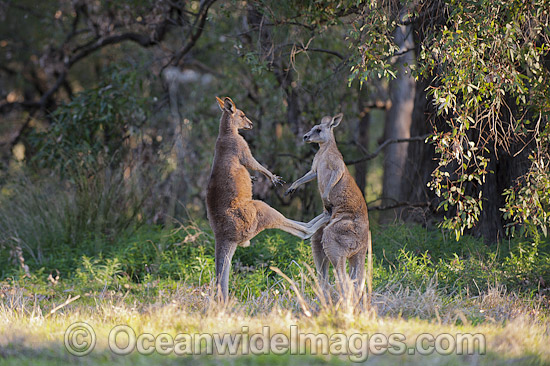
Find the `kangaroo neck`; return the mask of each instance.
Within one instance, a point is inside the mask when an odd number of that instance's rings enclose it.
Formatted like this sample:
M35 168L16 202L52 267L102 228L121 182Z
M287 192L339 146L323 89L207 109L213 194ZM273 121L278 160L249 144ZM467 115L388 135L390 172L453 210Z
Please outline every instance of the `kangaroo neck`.
M231 125L231 117L228 113L224 111L220 120L219 130L219 134L220 136L225 135L233 135L238 134L238 130Z
M320 143L319 146L320 147L318 153L321 154L322 154L330 150L336 149L337 151L337 146L335 141L333 137L326 142Z

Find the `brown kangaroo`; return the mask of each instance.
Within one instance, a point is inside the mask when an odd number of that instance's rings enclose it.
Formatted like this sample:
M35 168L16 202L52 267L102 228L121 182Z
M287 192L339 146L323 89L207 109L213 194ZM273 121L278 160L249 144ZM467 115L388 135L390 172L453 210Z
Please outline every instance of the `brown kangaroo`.
M215 235L215 254L216 278L219 300L226 301L228 294L228 284L232 257L237 246L248 246L252 238L265 229L277 228L303 239L311 237L324 223L328 222L328 216L323 214L315 218L308 224L287 219L280 213L262 201L252 199L252 184L250 175L247 169L259 171L269 178L274 185L283 181L260 164L252 155L248 145L242 136L238 133L239 129L250 129L254 126L241 110L237 109L234 103L228 96L224 100L217 98L218 104L222 111L213 164L208 184L206 198L208 219Z
M333 117L327 116L323 117L321 124L314 126L303 138L306 143L318 143L320 147L314 158L311 170L292 184L284 194L293 193L299 186L316 178L325 209L331 216L330 221L315 233L311 241L315 265L320 276L323 287L326 291L327 285L329 260L335 268L338 281L345 287L346 265L346 259L349 259L351 279L356 281L357 294L362 294L365 280L365 258L369 247L369 272L371 262L370 247L371 239L367 208L364 198L356 183L350 174L337 147L332 129L339 125L344 115L339 114ZM369 275L368 288L370 296L372 286Z

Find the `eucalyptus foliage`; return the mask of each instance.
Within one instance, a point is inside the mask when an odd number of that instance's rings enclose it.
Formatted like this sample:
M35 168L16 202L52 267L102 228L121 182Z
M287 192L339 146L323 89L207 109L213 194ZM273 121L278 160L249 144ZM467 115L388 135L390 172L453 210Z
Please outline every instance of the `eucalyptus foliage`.
M105 72L106 77L102 79L97 87L87 89L76 95L73 99L57 108L52 115L53 123L46 131L33 133L29 138L32 148L37 151L33 158L36 163L43 167L53 168L65 177L69 173L82 173L88 175L107 166L114 166L123 158L127 146L126 141L130 135L136 131L146 119L148 114L147 99L142 97L136 72L128 68L111 68Z
M550 82L549 56L550 44L550 0L527 1L491 0L453 0L445 2L438 1L371 3L362 26L351 33L357 41L356 62L352 68L351 79L368 80L375 75L392 77L394 72L388 60L393 56L408 50L399 50L391 36L391 30L398 26L413 25L417 44L417 65L410 68L417 79L426 79L429 85L426 91L437 110L436 116L432 117L433 135L427 140L435 146L438 164L428 185L440 199L439 208L449 212L441 225L455 231L457 238L478 222L484 204L495 204L484 200L481 188L486 182L487 175L496 173L487 168L491 159L498 159L500 154L517 155L525 149L529 151L532 166L526 174L518 179L514 186L505 191L506 205L500 208L512 231L519 222L534 230L541 229L546 236L550 210L548 155L549 146ZM442 127L434 122L436 118L446 121Z

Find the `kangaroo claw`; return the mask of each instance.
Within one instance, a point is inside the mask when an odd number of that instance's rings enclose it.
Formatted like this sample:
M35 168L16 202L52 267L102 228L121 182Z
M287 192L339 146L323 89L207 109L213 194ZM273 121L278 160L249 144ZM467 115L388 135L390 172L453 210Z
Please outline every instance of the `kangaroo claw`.
M274 185L278 185L277 184L281 185L285 183L286 183L282 178L282 177L275 175L274 175L271 180Z

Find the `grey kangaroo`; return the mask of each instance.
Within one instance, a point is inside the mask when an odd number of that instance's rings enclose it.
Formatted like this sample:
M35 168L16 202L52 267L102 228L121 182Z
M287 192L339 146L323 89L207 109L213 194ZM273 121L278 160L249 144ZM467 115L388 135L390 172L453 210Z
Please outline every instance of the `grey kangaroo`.
M250 244L250 240L264 229L275 228L281 229L302 239L310 238L324 223L328 222L328 215L321 214L309 223L298 222L286 218L280 213L262 201L252 199L252 186L251 177L247 169L259 171L269 178L274 185L283 181L260 164L253 156L246 141L238 132L241 129L250 129L254 126L241 110L237 109L233 101L227 97L223 99L217 98L218 103L222 112L212 168L208 184L206 197L207 209L207 215L215 237L215 259L218 299L225 302L228 296L228 284L232 257L238 245L245 247Z
M344 115L340 114L333 117L327 116L323 117L321 123L313 127L302 139L307 143L319 143L319 149L314 158L311 170L292 184L284 194L293 193L299 186L316 178L325 209L331 216L330 221L315 233L311 241L315 265L325 292L327 287L329 260L335 268L338 281L344 281L346 274L346 259L349 259L351 279L356 281L357 294L361 294L364 288L365 276L365 259L371 240L367 208L364 198L356 183L350 174L337 147L332 129L339 125ZM371 290L370 275L369 277L369 298ZM369 264L371 259L369 254Z

